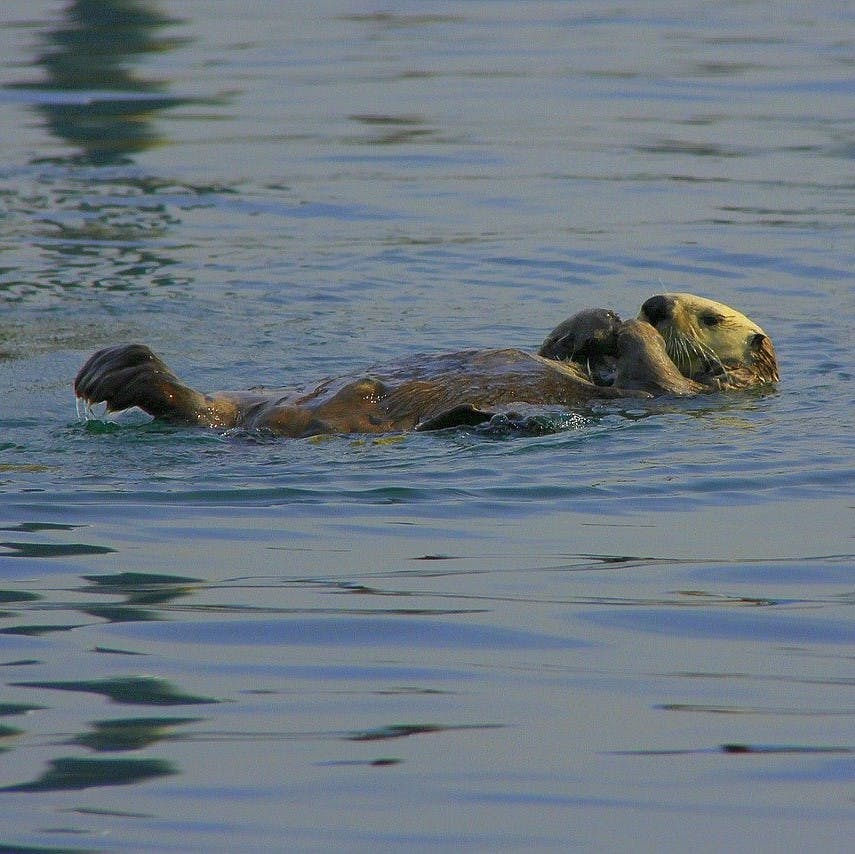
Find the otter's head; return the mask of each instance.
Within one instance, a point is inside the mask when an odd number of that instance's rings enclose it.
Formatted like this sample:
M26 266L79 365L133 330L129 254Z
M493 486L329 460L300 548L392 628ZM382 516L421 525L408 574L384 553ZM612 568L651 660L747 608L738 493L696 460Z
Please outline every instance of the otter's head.
M778 372L775 352L771 341L759 326L744 315L726 305L694 295L682 293L667 293L654 296L643 303L639 317L654 326L663 337L668 355L683 375L702 383L727 388L737 388L778 381Z

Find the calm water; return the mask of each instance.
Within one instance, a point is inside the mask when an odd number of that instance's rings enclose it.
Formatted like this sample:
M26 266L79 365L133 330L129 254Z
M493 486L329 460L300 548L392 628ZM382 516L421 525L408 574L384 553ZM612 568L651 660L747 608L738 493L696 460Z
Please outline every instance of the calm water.
M435 3L51 2L6 0L0 13L0 528L0 851L514 851L849 851L855 826L853 490L853 13L840 3ZM535 346L555 323L579 307L607 306L631 317L645 298L664 289L697 292L740 307L774 337L783 376L777 392L552 413L554 431L535 436L501 430L298 441L167 428L127 414L115 424L77 422L70 380L93 348L133 340L147 342L194 385L206 389L306 383L411 353L472 347Z

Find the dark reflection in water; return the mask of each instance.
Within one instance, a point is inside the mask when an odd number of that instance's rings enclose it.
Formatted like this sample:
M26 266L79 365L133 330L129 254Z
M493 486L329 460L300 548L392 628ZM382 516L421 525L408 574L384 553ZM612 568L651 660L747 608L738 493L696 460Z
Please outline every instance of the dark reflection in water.
M157 706L220 703L217 699L185 693L166 680L150 677L138 677L132 676L100 680L48 681L11 683L12 686L94 693L102 695L119 704L148 705Z
M74 161L99 165L126 162L129 155L146 149L159 142L151 120L157 112L185 103L188 99L166 95L164 83L142 78L128 67L128 61L140 55L167 51L185 43L187 39L163 36L160 30L180 22L163 14L145 0L76 0L66 7L64 23L45 34L45 48L35 62L46 71L46 81L16 87L55 93L39 100L35 107L54 135L82 151Z
M156 609L144 608L139 606L154 606L166 604L177 598L188 595L199 586L199 579L174 575L126 572L117 574L100 576L88 575L82 577L91 584L82 590L99 594L120 595L125 598L124 603L113 605L90 605L79 608L81 612L104 619L110 622L130 622L163 619Z
M501 724L475 724L462 726L427 724L395 724L371 730L353 733L347 736L348 741L373 741L403 738L416 735L467 729L484 729L501 728Z
M70 531L82 526L59 523L33 522L23 522L13 525L0 527L0 531L5 531L27 533L34 533L42 531Z
M436 136L436 131L427 125L426 118L418 114L408 115L374 114L354 114L349 116L351 120L359 123L372 131L371 135L363 140L353 140L372 145L392 145L426 140Z
M762 706L764 707L681 703L663 703L653 707L666 711L724 715L824 716L840 716L855 717L855 708L793 708L785 706Z
M776 745L733 743L727 743L712 747L681 749L641 750L629 751L612 751L611 755L636 756L681 756L716 753L737 754L848 754L854 752L849 746L823 745Z
M0 703L0 716L6 716L23 715L32 711L36 711L44 708L44 706L30 704L16 703Z
M189 104L223 105L232 94L201 98L168 94L170 82L163 74L161 61L156 79L139 70L157 56L192 41L164 31L184 22L160 12L152 0L74 0L64 6L62 17L41 33L42 47L32 61L32 78L7 86L44 119L44 127L69 149L60 156L45 156L41 145L30 162L39 168L39 192L12 197L24 223L32 221L25 240L37 249L32 257L0 270L0 297L13 302L24 301L52 292L59 296L71 291L151 292L154 287L184 285L188 280L171 251L170 236L180 224L181 209L199 204L198 196L216 196L225 191L220 186L197 185L137 172L133 155L172 140L161 139L157 117L165 110ZM14 334L29 346L46 338L40 327L22 326Z
M113 548L82 543L53 544L47 543L33 543L9 541L0 542L0 548L9 550L6 552L0 552L0 556L10 556L43 559L42 558L108 554L117 551Z
M138 605L146 604L151 605L167 603L178 597L186 595L201 584L201 579L191 577L150 573L125 572L111 575L87 575L81 576L92 585L82 588L86 591L107 594L119 594L125 596L127 604Z
M148 779L178 773L173 763L159 759L117 759L109 760L66 757L51 760L49 768L38 778L30 782L4 787L0 791L11 792L35 792L65 790L76 790L102 786L125 785L139 782Z
M70 631L81 627L80 624L29 624L0 629L0 635L12 635L31 636L35 637L56 632Z
M10 748L3 744L3 739L10 738L20 735L25 731L15 727L3 724L0 724L0 753L5 752Z
M28 592L8 590L0 590L0 603L21 602L29 602L36 601L42 598L39 594L30 593Z
M99 752L111 752L136 750L173 737L169 731L178 726L199 722L202 718L176 717L168 718L140 718L100 720L92 722L92 731L78 735L69 742L87 747Z

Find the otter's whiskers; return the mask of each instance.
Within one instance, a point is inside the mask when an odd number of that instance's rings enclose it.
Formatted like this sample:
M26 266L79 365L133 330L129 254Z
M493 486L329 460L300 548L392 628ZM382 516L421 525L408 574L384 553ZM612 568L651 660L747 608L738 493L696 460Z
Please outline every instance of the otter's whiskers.
M665 347L667 354L686 376L695 377L707 373L723 374L727 379L728 371L713 349L698 340L691 338L672 327L666 330L665 339Z

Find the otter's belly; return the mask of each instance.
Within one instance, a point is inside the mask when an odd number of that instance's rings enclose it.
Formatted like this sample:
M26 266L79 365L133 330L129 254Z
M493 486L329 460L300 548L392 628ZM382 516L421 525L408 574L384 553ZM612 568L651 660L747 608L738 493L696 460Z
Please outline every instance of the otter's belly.
M460 406L488 409L522 403L569 406L594 398L619 396L618 392L596 386L576 367L555 362L514 349L464 351L441 355L415 356L401 362L381 367L367 375L327 380L309 393L298 397L288 396L273 403L273 407L310 412L316 421L311 428L317 432L380 432L409 429Z

